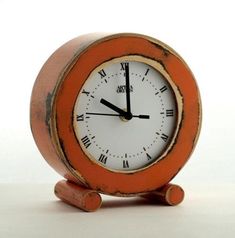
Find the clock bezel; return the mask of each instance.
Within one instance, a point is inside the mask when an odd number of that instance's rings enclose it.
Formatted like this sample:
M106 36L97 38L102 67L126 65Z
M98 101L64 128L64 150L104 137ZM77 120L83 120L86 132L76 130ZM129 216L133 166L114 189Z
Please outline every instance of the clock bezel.
M141 168L128 170L123 170L113 169L104 165L103 164L98 162L96 158L94 158L80 141L77 137L78 135L76 136L77 140L87 157L100 166L104 167L104 168L114 172L125 173L133 173L142 170L146 169L159 161L164 158L171 149L173 145L178 132L179 127L182 116L182 97L176 86L167 73L164 69L162 65L158 62L149 58L139 55L127 55L129 56L124 56L112 59L103 63L95 68L89 75L87 79L88 81L91 76L92 75L105 68L111 64L118 63L126 61L131 62L140 62L150 66L151 67L159 73L161 74L165 81L169 84L170 88L174 95L174 99L176 107L176 118L174 126L174 130L173 134L170 138L170 140L157 158L153 158L151 163L149 163ZM81 95L82 87L79 91L78 96L76 100L76 102L80 96L81 98ZM73 125L74 127L76 122L78 121L74 120ZM75 118L75 112L73 112L73 118ZM79 131L79 127L77 126L77 127Z
M181 58L171 48L160 42L152 38L146 36L135 34L117 34L102 38L83 50L79 55L75 55L71 61L56 87L56 91L53 103L53 108L51 128L54 144L58 145L58 151L60 159L76 178L85 185L102 193L125 196L138 193L144 193L155 190L170 181L180 170L189 158L196 143L200 128L201 114L200 97L194 77L190 70ZM112 171L95 163L89 159L77 143L76 135L74 134L73 127L72 113L77 95L88 76L97 66L111 59L129 55L137 55L157 61L169 76L178 92L181 98L177 102L178 109L183 110L177 124L178 130L170 148L164 159L152 164L145 168L139 170L126 173L122 171Z

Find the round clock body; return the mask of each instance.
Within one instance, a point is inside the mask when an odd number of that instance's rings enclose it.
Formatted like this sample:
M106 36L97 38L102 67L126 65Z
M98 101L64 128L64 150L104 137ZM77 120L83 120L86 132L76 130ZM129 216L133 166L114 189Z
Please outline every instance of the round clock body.
M61 47L49 58L40 71L34 86L31 99L31 126L34 138L40 151L49 164L59 173L67 179L80 185L106 194L124 196L130 196L154 191L166 184L179 172L189 158L197 142L201 124L201 105L199 92L194 76L184 61L173 49L161 42L148 36L136 34L124 33L120 34L89 34L73 39Z

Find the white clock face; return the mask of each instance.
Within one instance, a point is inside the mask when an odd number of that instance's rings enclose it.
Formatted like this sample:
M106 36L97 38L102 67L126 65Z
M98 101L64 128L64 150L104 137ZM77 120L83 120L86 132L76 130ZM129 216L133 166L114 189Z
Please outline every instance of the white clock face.
M169 83L156 69L145 63L125 60L121 61L114 60L104 64L93 71L82 87L77 98L74 109L73 122L75 134L85 154L92 160L108 169L122 171L129 171L142 169L159 160L161 156L167 149L175 133L177 117L177 107L174 93Z

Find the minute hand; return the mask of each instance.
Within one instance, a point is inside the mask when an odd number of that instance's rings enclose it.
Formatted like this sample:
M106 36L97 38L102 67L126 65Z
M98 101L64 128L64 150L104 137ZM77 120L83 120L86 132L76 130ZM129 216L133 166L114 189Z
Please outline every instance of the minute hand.
M131 110L130 95L130 82L129 69L129 65L127 62L125 65L125 70L126 86L126 97L127 113L130 114L131 114Z

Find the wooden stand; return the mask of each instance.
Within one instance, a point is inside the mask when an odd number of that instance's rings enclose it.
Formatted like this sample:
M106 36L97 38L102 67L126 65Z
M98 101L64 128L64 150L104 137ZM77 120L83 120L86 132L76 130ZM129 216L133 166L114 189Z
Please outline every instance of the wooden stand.
M56 184L54 189L55 195L63 201L69 204L79 208L85 211L90 212L97 210L97 209L101 207L102 201L100 194L93 190L88 189L80 186L71 182L65 180L61 180L63 181L60 181Z
M102 202L101 195L97 192L80 186L71 182L64 180L58 182L55 186L55 195L63 201L69 204L88 212L96 211L101 206ZM183 201L184 197L184 191L180 186L172 184L168 184L155 191L150 193L141 195L144 198L154 202L172 206L177 205Z
M143 197L152 201L153 201L167 205L174 206L179 204L183 201L184 197L184 191L180 186L172 184L167 184L155 191L147 194L142 195L142 197Z

